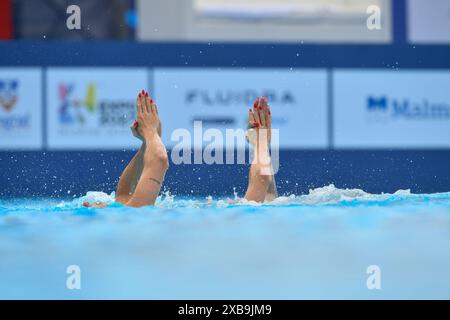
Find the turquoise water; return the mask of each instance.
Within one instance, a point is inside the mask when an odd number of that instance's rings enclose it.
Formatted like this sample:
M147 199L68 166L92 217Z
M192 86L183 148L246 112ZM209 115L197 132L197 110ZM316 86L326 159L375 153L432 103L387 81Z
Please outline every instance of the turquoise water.
M70 200L30 199L0 200L0 298L50 299L109 298L152 299L251 299L354 298L369 299L450 298L450 193L415 195L404 189L392 194L373 195L357 189L343 190L330 186L309 191L308 195L281 197L271 203L260 205L242 202L232 204L226 199L183 199L166 194L159 199L156 207L133 209L113 204L105 209L83 208L83 201L113 201L114 194L89 193L84 197ZM77 264L81 270L81 290L68 290L66 267ZM365 282L369 276L366 272L369 265L378 265L381 271L381 290L369 290Z

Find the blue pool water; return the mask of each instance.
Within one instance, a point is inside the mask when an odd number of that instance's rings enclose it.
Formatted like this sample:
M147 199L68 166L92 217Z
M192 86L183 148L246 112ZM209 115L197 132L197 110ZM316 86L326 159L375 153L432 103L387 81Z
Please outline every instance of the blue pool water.
M85 298L190 299L262 299L347 298L376 299L407 298L450 298L450 193L415 195L404 189L392 194L373 195L357 189L343 190L330 185L301 196L281 197L272 203L261 205L246 203L229 204L226 199L183 199L166 194L158 200L156 207L133 209L114 204L105 209L83 208L82 203L87 200L113 201L113 195L89 192L85 197L63 201L47 199L20 199L0 200L0 298L46 299L50 298L71 299ZM81 290L68 290L66 286L68 265L78 265L81 270ZM369 290L365 282L369 276L366 272L369 265L378 265L381 271L381 290Z

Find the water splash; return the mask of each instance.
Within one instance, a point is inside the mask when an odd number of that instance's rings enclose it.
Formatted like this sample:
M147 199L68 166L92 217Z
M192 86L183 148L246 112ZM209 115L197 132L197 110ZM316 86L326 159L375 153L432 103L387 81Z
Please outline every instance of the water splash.
M450 192L430 194L413 194L409 189L401 190L391 193L372 194L360 189L340 189L331 184L326 186L309 190L309 194L281 196L270 202L258 203L239 198L236 191L233 192L233 198L217 199L211 196L204 198L193 198L177 197L167 190L162 193L156 200L155 209L165 209L187 208L191 209L210 207L215 208L238 207L249 207L270 206L274 207L293 206L382 206L431 204L445 206L450 206ZM107 204L109 208L115 208L119 210L125 210L122 205L115 203L115 193L108 194L103 192L90 191L85 196L71 200L55 202L55 200L37 199L17 199L0 201L0 213L32 210L45 211L61 211L82 210L84 202Z

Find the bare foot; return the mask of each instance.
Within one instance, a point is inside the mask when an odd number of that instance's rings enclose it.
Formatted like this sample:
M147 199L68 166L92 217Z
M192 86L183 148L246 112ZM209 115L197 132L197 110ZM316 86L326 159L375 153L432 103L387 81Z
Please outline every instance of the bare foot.
M137 109L141 108L142 100L142 99L146 100L148 99L149 100L152 107L156 112L158 115L158 109L156 104L153 99L152 100L149 94L149 93L142 90L138 95L136 102ZM138 133L138 122L136 119L133 124L130 126L133 136L134 136L142 141L144 141L143 137ZM161 137L162 133L162 128L161 123L159 117L158 118L158 123L157 132L160 137Z

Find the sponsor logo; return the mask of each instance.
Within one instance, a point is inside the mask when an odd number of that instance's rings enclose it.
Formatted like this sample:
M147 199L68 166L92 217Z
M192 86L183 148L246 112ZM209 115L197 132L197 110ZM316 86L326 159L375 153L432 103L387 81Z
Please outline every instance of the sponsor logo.
M369 97L367 102L367 106L369 111L377 111L375 110L386 111L387 109L387 97L383 97L379 98L375 97Z
M417 100L392 98L385 96L368 96L366 105L370 120L384 121L393 120L442 120L450 120L450 103L431 101L428 99Z
M17 102L18 82L17 80L0 80L0 105L4 111L9 112L13 109Z
M252 105L256 97L265 95L272 104L282 105L295 105L296 101L294 93L287 91L283 91L279 92L271 90L264 90L261 92L254 90L220 90L210 91L202 89L191 89L186 92L185 97L185 101L186 105L201 104L208 106L228 106L245 104L248 105Z
M185 105L189 107L202 106L214 109L224 108L236 106L252 106L256 97L261 96L267 97L271 104L279 106L296 106L296 98L294 93L288 90L282 90L278 91L272 90L263 90L259 91L251 89L240 90L226 89L215 89L211 90L194 88L186 91L184 97ZM206 127L231 126L235 126L239 121L234 115L214 116L206 116L203 114L193 116L193 121L201 121ZM285 120L278 118L273 118L273 125L281 125L285 123Z
M86 126L95 127L99 126L108 127L126 127L131 119L135 117L135 106L133 101L127 100L111 100L98 98L98 88L96 84L92 83L88 84L85 91L84 97L80 98L75 95L75 84L60 83L58 89L59 106L58 110L60 123L68 126L72 125L81 127Z
M4 112L0 112L0 128L8 131L16 129L24 129L30 127L30 116L27 112L26 114L10 113L14 110L18 110L16 108L19 96L18 92L19 88L19 84L18 80L8 80L0 79L0 110Z
M95 84L89 84L86 91L86 95L84 99L73 97L74 87L76 87L72 84L68 85L67 84L61 83L59 86L58 91L60 104L59 109L59 118L61 123L78 123L83 124L86 122L86 118L90 116L88 115L94 113L96 105L96 88Z

